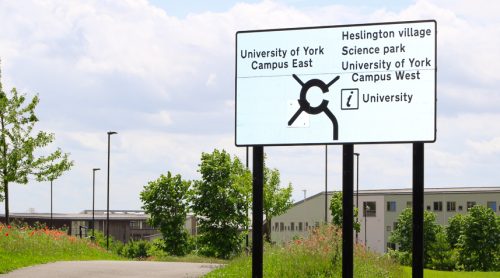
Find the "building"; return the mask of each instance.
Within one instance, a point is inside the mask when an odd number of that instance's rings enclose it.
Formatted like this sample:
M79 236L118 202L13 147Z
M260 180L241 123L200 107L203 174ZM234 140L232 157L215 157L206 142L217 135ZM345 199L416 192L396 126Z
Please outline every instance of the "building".
M359 219L361 226L361 230L358 236L359 243L366 243L369 248L380 253L386 252L388 247L395 247L388 240L390 234L396 226L397 219L404 208L412 207L412 189L386 189L382 190L359 190ZM426 188L424 192L424 209L435 212L438 224L447 225L448 219L458 213L465 214L469 208L475 205L483 205L491 208L500 216L500 187L465 187L463 188ZM273 218L271 222L271 237L273 242L283 243L291 240L295 237L307 235L312 228L324 223L325 217L325 191L295 203L285 214ZM327 215L328 223L332 220L331 214L329 209L332 192L328 192L327 197L328 206ZM354 206L356 206L356 193L354 193ZM368 208L363 211L363 207Z
M126 243L131 240L138 240L142 239L149 240L159 237L161 233L156 229L151 227L146 223L149 216L144 211L138 210L110 210L109 219L109 234L116 239ZM92 227L92 210L84 210L83 212L74 214L64 213L54 213L51 225L50 213L14 213L10 214L11 222L17 222L26 223L32 226L37 222L45 226L51 226L58 229L67 228L69 235L82 236L90 236ZM107 210L95 210L95 230L106 233ZM196 234L196 218L192 215L188 215L185 223L185 227L192 235ZM0 214L0 222L5 222L5 216Z

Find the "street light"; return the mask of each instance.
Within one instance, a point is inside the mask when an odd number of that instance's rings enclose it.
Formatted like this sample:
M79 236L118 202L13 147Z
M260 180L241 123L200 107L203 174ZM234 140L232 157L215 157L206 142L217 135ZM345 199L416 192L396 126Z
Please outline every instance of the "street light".
M109 249L109 188L110 190L109 184L109 180L110 174L109 176L110 170L110 136L114 134L116 134L118 133L113 131L109 131L107 132L108 138L108 151L107 170L107 212L106 231L106 246L108 251Z
M359 158L360 154L359 153L355 153L353 154L357 157L356 162L357 160L356 173L356 208L358 212L358 216L359 214ZM358 231L356 231L356 243L358 243Z
M99 168L93 168L93 193L92 210L92 240L96 239L95 238L94 229L95 231L95 172L101 169Z
M50 220L50 229L52 229L54 228L53 223L53 179L50 179Z

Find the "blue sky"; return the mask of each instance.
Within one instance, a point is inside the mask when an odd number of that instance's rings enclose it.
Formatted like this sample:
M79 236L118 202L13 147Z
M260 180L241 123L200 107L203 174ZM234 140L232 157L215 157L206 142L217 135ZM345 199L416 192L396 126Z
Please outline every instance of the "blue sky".
M0 1L0 52L3 89L8 90L13 87L30 96L38 93L41 100L37 112L41 121L38 128L56 133L56 141L50 148L60 147L71 155L76 167L54 182L54 211L59 212L76 212L92 207L92 168L106 169L106 132L111 129L119 133L112 137L111 186L111 209L139 209L141 205L138 196L144 185L168 170L187 179L198 179L197 169L201 153L223 148L245 161L245 149L234 147L234 68L235 32L245 30L432 19L438 20L438 83L437 142L426 146L426 187L474 186L500 186L500 95L498 91L500 66L500 19L496 13L500 8L496 2L486 1L321 1L134 1L111 0L101 1L33 1ZM390 145L359 145L354 150L360 153L360 185L362 189L411 187L411 144ZM268 165L280 169L283 184L291 182L294 188L293 199L300 200L305 189L308 196L324 190L324 147L270 147L265 149L268 156ZM49 183L31 182L27 185L11 185L11 211L24 212L31 208L39 212L50 211ZM328 185L333 191L341 188L341 146L330 146L329 150ZM96 176L96 208L105 209L105 192L106 170Z

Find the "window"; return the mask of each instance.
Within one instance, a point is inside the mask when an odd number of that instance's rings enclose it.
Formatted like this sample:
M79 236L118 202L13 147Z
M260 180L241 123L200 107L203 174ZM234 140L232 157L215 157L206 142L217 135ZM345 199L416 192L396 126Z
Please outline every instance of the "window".
M280 231L278 230L279 228L279 223L277 222L275 222L274 229L276 231Z
M476 203L475 201L474 201L467 201L467 210L468 210L477 204Z
M393 222L393 230L396 230L397 229L397 225L398 223L397 222Z
M492 209L492 210L496 212L497 210L496 201L488 201L487 203L487 207Z
M318 228L319 226L319 222L315 222L315 227Z
M440 201L436 202L433 203L434 209L434 211L442 211L442 202Z
M387 211L395 212L396 210L396 202L394 201L388 201L387 204Z
M282 222L280 222L280 231L284 231L284 223Z
M389 232L391 231L391 226L386 226L386 231Z
M140 222L142 221L130 221L130 228L133 229L140 229L141 227Z
M372 201L367 201L369 202L363 202L363 204L364 216L369 217L376 217L376 202Z
M290 226L290 230L293 231L295 230L295 223L293 222L291 222Z
M429 211L431 210L431 206L429 205L425 208Z
M303 231L303 224L304 223L300 222L298 224L298 229L299 231Z
M308 222L305 222L305 230L307 231L309 227L308 224Z
M408 208L412 208L412 201L407 201L406 204L407 209Z
M396 245L397 244L393 243L388 242L387 245L387 249L390 249L395 250L396 249Z
M449 202L451 201L447 202L447 211L456 211L456 202L453 201Z
M458 208L459 211L462 211L463 210L463 206L460 205Z

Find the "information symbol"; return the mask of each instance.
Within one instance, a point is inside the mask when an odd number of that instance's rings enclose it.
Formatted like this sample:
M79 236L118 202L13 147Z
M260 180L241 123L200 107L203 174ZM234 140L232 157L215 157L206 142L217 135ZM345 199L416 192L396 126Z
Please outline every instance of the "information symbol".
M341 92L341 109L344 110L355 110L359 109L359 89L342 89Z

